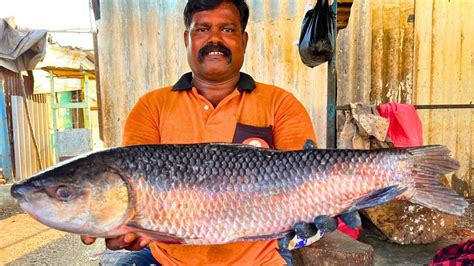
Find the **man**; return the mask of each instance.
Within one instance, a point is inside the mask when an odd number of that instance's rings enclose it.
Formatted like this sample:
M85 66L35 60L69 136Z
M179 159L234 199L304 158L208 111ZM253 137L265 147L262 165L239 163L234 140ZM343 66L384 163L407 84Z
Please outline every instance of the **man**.
M228 142L250 144L263 147L285 150L302 149L306 140L316 140L310 119L302 104L291 94L279 88L256 82L248 75L240 72L243 62L248 39L245 29L249 15L248 7L244 0L225 1L221 0L208 1L200 0L189 0L184 11L185 26L184 39L187 52L187 57L192 73L185 74L174 86L155 90L141 97L130 113L126 122L123 138L123 145L146 144ZM200 246L184 246L154 242L138 237L134 234L128 234L115 238L106 240L107 248L116 250L124 248L135 251L120 259L118 263L131 264L148 264L152 263L194 265L211 264L215 265L228 264L251 265L261 264L268 265L284 265L285 261L282 256L288 257L288 252L284 253L276 240L232 243L222 245ZM299 223L296 229L309 236L315 233L314 225ZM322 224L334 223L335 218L322 219ZM96 239L83 237L83 243L90 244ZM281 242L286 247L290 239ZM334 226L330 225L330 230L334 230Z

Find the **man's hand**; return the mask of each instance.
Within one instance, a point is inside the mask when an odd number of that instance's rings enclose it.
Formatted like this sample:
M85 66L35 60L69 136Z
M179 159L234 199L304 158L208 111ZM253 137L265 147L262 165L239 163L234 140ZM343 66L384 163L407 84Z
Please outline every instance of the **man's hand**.
M147 246L151 241L151 240L140 237L133 233L129 233L122 235L115 238L111 238L105 239L107 249L113 250L124 249L132 251L140 250ZM93 244L96 240L96 238L84 236L81 236L81 240L84 244L89 245Z
M331 217L323 215L315 218L314 223L310 223L300 222L294 225L294 231L286 236L278 240L280 248L291 250L307 246L317 241L322 238L325 233L333 232L337 227L338 223L336 218ZM356 212L351 212L349 213L342 214L338 217L345 222L345 224L354 229L355 229L361 226L361 222L359 214Z

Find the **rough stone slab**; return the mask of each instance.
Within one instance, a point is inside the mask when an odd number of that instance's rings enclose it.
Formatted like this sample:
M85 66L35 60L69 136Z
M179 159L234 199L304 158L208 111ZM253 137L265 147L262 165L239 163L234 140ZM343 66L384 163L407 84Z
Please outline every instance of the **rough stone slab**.
M293 262L295 266L333 265L355 265L359 266L368 265L373 265L373 247L353 239L338 231L335 232L328 234L318 241L310 246L293 251Z
M449 215L405 201L394 200L385 204L361 211L390 241L400 244L425 244L432 243L448 233L453 229L454 225L458 218L457 216Z

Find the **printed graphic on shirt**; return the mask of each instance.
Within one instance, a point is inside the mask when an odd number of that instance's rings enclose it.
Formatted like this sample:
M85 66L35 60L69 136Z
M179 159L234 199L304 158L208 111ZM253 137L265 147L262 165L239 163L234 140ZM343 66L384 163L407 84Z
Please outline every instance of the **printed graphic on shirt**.
M266 127L257 127L238 123L236 127L235 134L234 133L233 143L239 143L251 145L258 147L269 148L273 148L273 141L272 137L273 133L272 126Z
M251 137L251 138L246 139L241 143L245 144L250 145L257 147L269 148L269 147L268 143L264 140L260 138Z

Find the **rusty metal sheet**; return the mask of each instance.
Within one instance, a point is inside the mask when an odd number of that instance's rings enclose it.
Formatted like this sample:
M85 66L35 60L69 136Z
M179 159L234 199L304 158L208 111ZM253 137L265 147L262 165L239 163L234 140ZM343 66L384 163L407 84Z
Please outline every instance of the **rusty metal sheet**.
M48 114L49 110L47 105L38 103L28 99L28 106L30 109L30 113L35 136L38 146L41 160L42 168L41 168L36 156L35 150L26 116L25 107L23 101L23 97L19 96L12 96L11 100L13 123L14 151L15 163L15 180L21 180L53 164L52 150L50 146L49 123Z
M5 98L7 105L7 117L9 128L11 145L15 170L13 174L16 180L24 178L54 164L50 142L49 102L46 95L33 95L33 79L25 77L23 81L18 74L8 70L0 68L0 78L4 80ZM35 148L33 144L24 106L21 87L24 82L27 95L27 102L33 129L39 149L39 152L43 168L40 168L36 158Z
M474 1L450 1L434 0L432 1L416 1L415 29L414 48L415 52L414 75L414 103L419 104L466 104L474 102L474 82L472 78L474 74L474 22L471 17L474 11ZM461 168L453 177L451 182L457 191L470 196L474 195L473 159L474 147L474 109L460 109L458 110L430 110L419 111L424 126L423 131L426 143L440 143L447 144L456 158L461 161Z
M353 102L362 102L368 104L378 104L392 101L419 105L442 104L468 104L474 101L474 83L472 79L474 72L474 23L470 17L474 10L474 1L452 1L434 0L430 1L396 0L368 1L354 0L348 26L339 32L337 42L338 105L344 105ZM454 174L452 185L466 195L474 195L473 161L474 142L473 137L474 121L472 109L439 110L419 110L418 113L422 121L425 144L445 144L452 150L453 154L461 163L461 169Z

